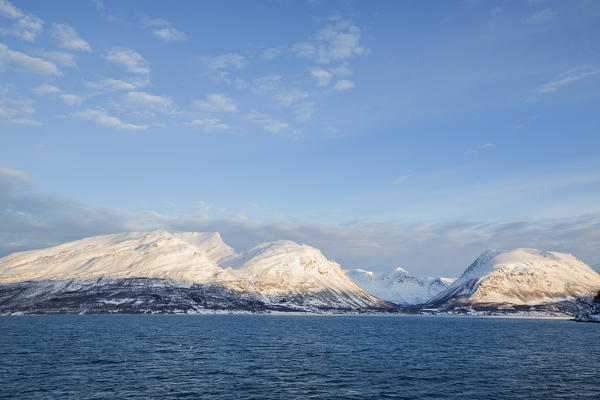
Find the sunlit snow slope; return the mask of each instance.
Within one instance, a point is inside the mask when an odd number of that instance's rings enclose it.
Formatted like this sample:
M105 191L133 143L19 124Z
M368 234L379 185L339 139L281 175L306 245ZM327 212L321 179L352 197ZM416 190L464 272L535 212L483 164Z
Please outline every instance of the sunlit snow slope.
M600 290L600 275L584 263L570 254L532 249L521 248L509 251L487 251L474 261L455 282L428 302L428 306L446 308L468 306L478 308L506 308L527 309L520 306L545 305L575 303L582 299L589 299Z
M14 302L17 297L35 310L36 297L45 302L43 307L50 307L51 296L58 296L57 304L64 304L62 300L70 290L75 298L68 306L72 308L79 292L92 299L92 309L100 312L109 305L129 304L127 299L135 301L144 296L150 296L137 307L127 307L127 311L154 311L152 298L159 302L163 312L165 304L163 297L174 291L183 310L199 311L205 309L307 311L332 310L365 310L391 307L362 290L347 277L339 264L327 259L318 249L288 241L281 241L262 244L240 255L224 243L218 233L174 233L163 231L115 234L87 238L46 249L17 253L0 259L0 311L14 311L24 307ZM114 299L114 292L122 293Z

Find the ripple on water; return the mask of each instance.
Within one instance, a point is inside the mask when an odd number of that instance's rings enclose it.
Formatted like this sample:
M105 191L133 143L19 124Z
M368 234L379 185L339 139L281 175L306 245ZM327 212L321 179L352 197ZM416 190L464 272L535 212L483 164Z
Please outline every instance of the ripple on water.
M562 320L495 319L452 317L384 316L335 317L278 316L25 316L0 318L1 337L0 356L0 399L99 398L140 399L144 398L265 399L293 398L338 399L406 398L487 399L561 399L600 398L600 324L579 324Z

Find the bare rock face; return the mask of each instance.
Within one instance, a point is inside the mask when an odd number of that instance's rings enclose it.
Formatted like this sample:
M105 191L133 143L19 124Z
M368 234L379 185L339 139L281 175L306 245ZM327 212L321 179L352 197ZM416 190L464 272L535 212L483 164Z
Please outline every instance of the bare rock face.
M140 313L145 312L194 313L221 311L268 312L272 311L317 312L362 312L395 310L394 306L379 300L365 292L347 277L339 264L329 260L316 248L287 241L266 243L240 255L223 242L218 233L152 231L127 233L92 237L45 249L13 254L0 259L0 313Z
M573 315L590 301L600 288L600 275L581 261L569 254L531 249L518 249L509 251L487 251L477 258L455 282L428 302L426 307L447 310L463 309L484 311L489 310L501 310L507 312L540 312Z

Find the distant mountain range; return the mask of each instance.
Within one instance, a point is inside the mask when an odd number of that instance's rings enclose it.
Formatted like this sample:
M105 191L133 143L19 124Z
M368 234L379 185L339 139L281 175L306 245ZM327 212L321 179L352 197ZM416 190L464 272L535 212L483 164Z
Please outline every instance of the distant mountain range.
M16 253L0 259L0 314L25 313L199 313L222 312L313 312L317 313L376 312L479 313L538 313L572 315L590 306L593 297L600 289L600 275L572 255L531 249L484 252L458 279L442 278L418 279L400 267L385 275L360 269L344 271L340 265L328 259L316 248L287 241L267 242L240 254L224 243L218 233L152 231L127 233L91 237L45 249Z
M358 285L371 294L383 300L401 305L412 305L424 303L428 300L448 287L455 280L452 278L430 278L418 279L399 266L389 273L378 273L361 269L352 269L347 271L348 276Z

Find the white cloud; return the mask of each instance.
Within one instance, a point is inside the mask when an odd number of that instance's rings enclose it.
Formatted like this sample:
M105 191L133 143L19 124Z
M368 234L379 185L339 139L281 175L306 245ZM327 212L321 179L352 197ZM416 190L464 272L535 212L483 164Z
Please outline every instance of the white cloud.
M317 81L317 85L323 87L323 86L327 86L331 80L333 75L329 72L319 67L315 67L310 69L310 71L313 78Z
M101 109L87 109L71 114L75 117L82 119L91 121L103 126L109 127L122 130L145 130L149 127L146 125L138 125L126 123L123 122L117 117L109 115L105 110Z
M351 89L355 87L355 83L353 81L347 80L340 80L335 84L334 89L340 91L347 90Z
M297 56L311 59L317 62L322 63L338 62L349 58L355 55L364 55L368 53L368 50L360 44L361 34L359 28L350 21L339 21L328 26L316 34L312 42L308 42L300 43L294 46Z
M152 31L155 36L162 40L166 42L180 42L185 41L188 39L186 34L174 28L171 23L163 19L153 19L146 16L142 16L142 22L147 26L153 28Z
M288 88L283 86L282 81L282 77L279 75L269 75L264 77L258 78L253 81L252 91L256 94L262 96L266 96L272 99L279 106L289 107L294 103L309 96L308 93L299 88Z
M213 57L208 57L204 59L206 64L209 68L217 70L224 69L228 69L233 67L238 69L244 67L246 61L244 57L240 55L232 53L228 53Z
M197 129L200 128L207 132L212 132L216 130L226 130L232 127L224 123L220 119L214 118L204 118L200 119L196 119L184 125L188 127Z
M84 102L85 98L74 94L67 93L63 93L62 90L57 87L47 84L43 84L32 90L39 95L44 95L57 94L60 99L68 106L76 106L80 105Z
M138 81L130 82L121 80L113 79L105 79L100 81L92 82L87 82L86 85L87 87L92 89L109 90L127 90L129 91L134 90L145 85L147 83L144 81Z
M85 98L74 94L64 93L59 96L67 106L76 106L80 105L84 102Z
M262 54L262 58L267 59L273 59L283 54L284 50L280 48L269 48L265 50L264 50Z
M7 28L3 27L0 27L0 34L6 34L15 36L28 41L33 41L37 35L41 30L43 26L43 20L35 16L28 14L26 14L12 5L11 3L6 0L0 0L0 16L10 19L14 21L12 26Z
M244 67L246 63L245 57L233 53L229 53L213 57L204 57L203 60L205 64L211 71L211 75L218 80L220 80L228 84L232 83L230 76L230 70L234 68L239 69Z
M486 143L481 145L476 148L465 151L465 153L466 155L477 154L484 150L494 147L494 144L492 143Z
M112 47L106 56L106 59L125 68L127 71L138 74L148 74L150 71L149 62L138 53L129 49L117 47Z
M60 71L54 63L40 58L30 56L20 52L11 50L5 45L0 43L0 64L6 62L25 69L31 72L47 75L61 75Z
M160 39L167 42L181 42L187 40L187 35L184 33L174 28L170 27L164 27L166 28L154 29L153 34Z
M66 67L76 67L75 56L72 54L60 51L45 51L40 53L46 58L61 66Z
M295 119L298 122L306 122L310 120L311 119L314 112L314 107L313 103L307 102L308 103L303 103L299 104L294 108L294 112L296 116Z
M45 95L55 93L60 93L61 91L60 89L54 86L47 84L43 84L32 90L39 95Z
M535 91L538 94L545 94L553 92L564 86L578 81L585 78L599 74L600 74L600 70L594 70L592 71L582 72L574 74L563 74L563 76L558 79L546 83L538 87Z
M7 89L0 89L0 120L9 123L16 124L37 125L41 125L40 122L30 119L35 112L34 102L29 99L17 99L7 96Z
M329 71L338 76L345 77L350 76L352 75L352 71L350 68L343 66L338 67L329 69Z
M264 129L270 132L277 133L282 130L289 128L289 124L272 118L266 114L255 112L257 111L251 111L250 113L246 114L245 118L249 120L258 124L262 125Z
M164 96L153 95L146 92L134 91L136 92L130 92L125 95L125 100L128 105L133 106L139 106L152 110L166 112L173 112L173 102L170 97Z
M536 11L530 16L524 19L524 22L530 24L547 22L555 18L558 13L550 8L545 9Z
M52 23L52 34L57 42L59 47L71 50L84 51L90 52L91 48L87 42L79 36L75 30L71 26L64 24L60 24Z
M206 99L207 100L202 101L198 100L194 102L194 105L201 110L206 111L217 112L221 111L228 112L237 112L237 107L233 100L227 97L223 94L209 94Z

